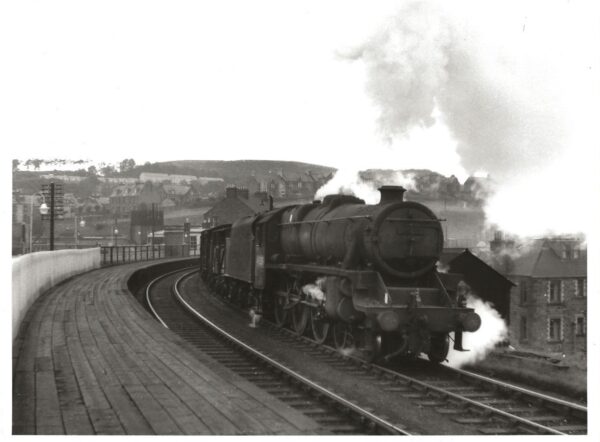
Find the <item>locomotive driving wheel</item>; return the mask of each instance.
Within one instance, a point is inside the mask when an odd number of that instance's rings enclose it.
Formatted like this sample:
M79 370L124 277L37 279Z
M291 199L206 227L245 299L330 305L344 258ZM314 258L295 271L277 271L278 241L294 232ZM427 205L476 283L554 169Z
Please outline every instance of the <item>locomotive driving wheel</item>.
M292 328L298 335L302 335L305 331L307 327L310 313L308 307L303 302L304 297L297 280L294 280L288 293L289 294L288 299L295 304L291 309Z
M356 348L356 342L353 328L351 325L341 321L335 321L333 325L333 336L335 345L338 350L345 351L352 350Z
M328 336L331 324L329 320L323 307L320 306L316 307L310 307L310 318L311 328L314 340L319 344L321 344L325 342Z
M283 327L286 323L288 315L289 306L290 300L289 301L291 285L286 283L286 290L282 292L278 290L275 297L273 306L274 320L277 327Z

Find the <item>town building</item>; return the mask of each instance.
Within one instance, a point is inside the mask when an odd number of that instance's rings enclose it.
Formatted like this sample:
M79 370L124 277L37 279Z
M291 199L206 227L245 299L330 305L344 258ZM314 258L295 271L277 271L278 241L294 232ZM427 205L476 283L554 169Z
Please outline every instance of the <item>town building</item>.
M290 172L285 173L281 170L278 171L265 174L257 174L253 173L243 185L252 191L265 192L276 198L282 199L305 198L312 199L317 190L327 182L333 174L323 175L309 171L300 173Z
M139 181L143 182L164 183L166 182L174 184L178 184L185 183L189 184L193 181L196 181L198 178L192 175L186 175L170 174L160 173L142 172L139 177Z
M271 206L268 198L265 193L257 195L250 195L248 188L240 188L233 186L229 186L226 190L225 198L218 202L209 210L204 214L203 223L204 228L212 227L223 224L229 224L242 217L259 213L269 210Z
M165 197L164 191L160 185L154 185L150 182L116 186L113 190L109 198L109 203L110 211L116 215L129 213L142 204L149 206L153 204L159 204Z
M509 330L511 343L515 348L550 353L575 354L586 354L587 350L586 336L587 324L587 251L581 239L560 237L536 239L519 247L498 235L491 243L491 249L494 256L496 268L516 284L511 293L510 308L510 326Z
M188 205L194 203L198 198L198 194L196 190L190 185L173 184L162 184L162 187L165 193L165 197L173 202L176 207L184 205Z

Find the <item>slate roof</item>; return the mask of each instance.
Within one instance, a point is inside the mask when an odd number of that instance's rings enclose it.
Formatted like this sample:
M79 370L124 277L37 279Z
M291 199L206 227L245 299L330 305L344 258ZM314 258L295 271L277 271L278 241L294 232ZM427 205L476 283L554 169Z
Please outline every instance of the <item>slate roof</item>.
M536 239L526 246L522 248L522 253L513 259L512 268L510 272L511 275L526 276L538 278L581 277L587 276L587 250L583 248L579 250L579 257L575 258L563 258L562 254L565 247L569 246L576 247L580 245L580 241L571 239L555 239L545 238L543 239Z
M480 272L484 272L488 278L492 278L500 284L508 286L514 286L515 284L500 273L490 265L472 253L469 249L457 248L444 248L440 256L439 260L442 264L451 268L462 268L466 266Z
M185 195L190 191L191 187L188 185L166 184L163 184L162 186L167 195L183 196Z
M143 188L144 188L144 184L130 184L128 185L120 185L115 187L111 193L111 197L124 196L132 196L140 194Z

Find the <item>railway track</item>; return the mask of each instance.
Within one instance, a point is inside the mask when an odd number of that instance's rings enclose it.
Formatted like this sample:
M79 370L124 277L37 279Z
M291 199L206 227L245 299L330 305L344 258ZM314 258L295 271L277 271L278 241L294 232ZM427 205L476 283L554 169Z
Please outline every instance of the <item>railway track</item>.
M170 329L226 367L318 422L323 430L323 434L383 434L408 435L411 434L400 426L386 420L335 393L326 387L310 380L228 333L200 313L184 300L179 291L179 286L182 281L198 271L180 270L159 276L149 284L146 291L146 301L150 310L164 326ZM176 278L171 290L155 290L157 284L167 278Z
M430 408L443 417L470 428L476 434L555 434L578 435L587 433L587 407L555 398L462 370L415 361L410 370L403 366L383 366L367 363L351 356L341 354L334 348L324 345L318 345L309 338L296 335L293 331L281 328L266 321L261 321L261 328L266 329L285 346L292 346L316 359L326 363L350 376L366 379L378 384L383 392L411 400L416 406ZM312 411L327 416L328 412L298 400L299 408L306 407L309 416ZM246 372L247 378L252 378L252 371L257 365L256 359L251 366L240 363L241 370ZM259 376L265 376L262 371L256 371L257 380L268 387L271 380ZM351 428L340 428L338 432L355 434ZM276 375L275 394L279 386L282 375ZM220 342L215 349L218 354L224 346ZM368 432L377 427L372 423L367 425ZM359 420L366 421L365 416L359 414ZM216 300L225 304L223 299L215 296ZM239 361L233 360L233 368ZM193 310L178 294L179 298ZM293 395L289 400L294 403Z
M336 349L326 345L318 345L312 340L263 319L260 326L269 328L270 333L280 338L285 345L293 345L315 358L320 359L351 375L374 377L386 392L394 392L403 397L412 399L417 406L429 407L457 423L473 427L478 433L499 435L529 434L581 435L587 433L587 407L463 370L451 368L443 365L435 366L425 361L412 361L410 371L404 366L383 366L369 363L349 355L343 355ZM215 296L224 303L224 299Z
M542 394L463 370L448 367L443 365L433 366L429 362L417 360L412 362L412 367L409 372L402 366L385 366L369 363L349 355L343 355L333 347L320 345L322 355L314 355L330 361L350 374L363 375L369 374L387 382L381 388L412 399L417 406L431 407L440 414L448 417L458 423L475 427L479 433L492 435L537 434L576 435L587 434L587 407ZM274 323L262 324L270 327L273 333L280 334L288 343L293 342L305 351L314 349L315 343L309 338L297 335L291 330L279 328Z

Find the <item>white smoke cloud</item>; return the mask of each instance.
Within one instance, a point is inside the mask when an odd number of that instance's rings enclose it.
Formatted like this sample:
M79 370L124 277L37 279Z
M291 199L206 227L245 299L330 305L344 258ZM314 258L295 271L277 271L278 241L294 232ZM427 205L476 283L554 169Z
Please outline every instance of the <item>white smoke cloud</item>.
M542 8L533 1L515 4L471 2L410 1L406 3L378 32L362 45L341 55L346 59L362 62L367 75L366 90L379 111L378 128L393 148L416 133L446 126L449 135L445 141L445 149L456 152L464 169L470 173L488 172L498 184L495 196L489 200L486 211L489 222L515 234L576 233L589 229L589 192L592 188L593 164L597 164L593 140L597 139L590 116L592 97L598 96L599 88L593 74L598 65L590 42L599 40L598 31L584 8L566 3L553 3ZM576 217L555 201L576 199L583 213Z
M407 190L415 188L414 178L412 174L404 174L400 171L396 171L389 176L374 176L372 181L366 181L361 178L359 169L345 168L336 171L333 178L315 192L315 199L321 199L330 194L338 194L353 195L364 200L366 204L377 204L380 199L380 192L377 190L379 185L401 185Z
M325 277L321 277L316 280L315 284L307 284L302 287L302 291L308 296L312 298L317 301L321 302L325 301L325 295L323 289L325 282Z
M463 348L470 350L466 352L461 352L454 350L451 342L450 349L447 357L449 365L453 367L460 367L466 364L474 363L484 359L487 354L493 349L496 344L507 338L508 334L508 330L506 324L499 314L490 304L472 295L467 295L467 306L474 309L477 314L481 317L481 327L475 332L463 332Z

